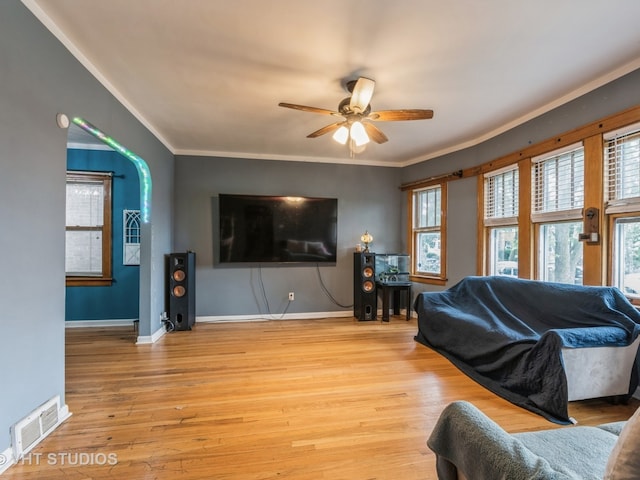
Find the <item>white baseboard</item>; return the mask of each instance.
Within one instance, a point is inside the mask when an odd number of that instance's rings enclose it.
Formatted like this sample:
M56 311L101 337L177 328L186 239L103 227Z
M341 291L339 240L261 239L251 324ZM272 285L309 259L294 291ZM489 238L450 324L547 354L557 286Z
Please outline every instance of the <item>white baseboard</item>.
M167 333L166 329L164 325L163 325L150 336L138 336L136 341L136 345L147 344L152 344L156 342L163 336Z
M13 451L10 445L6 450L0 453L0 475L16 463L15 459L13 455Z
M322 312L292 313L288 313L281 315L276 314L268 315L261 314L255 315L240 315L218 316L200 316L196 317L196 323L236 322L260 321L281 320L317 319L326 318L353 317L353 311L348 310L346 311Z
M65 327L68 328L95 327L121 327L125 326L135 328L135 323L139 319L116 319L112 320L92 320L70 321L65 321ZM165 326L161 326L156 332L149 336L138 336L136 340L136 344L152 344L159 340L166 332Z
M69 321L65 321L65 328L73 328L96 327L112 327L133 326L136 319L115 319L111 320L85 320Z

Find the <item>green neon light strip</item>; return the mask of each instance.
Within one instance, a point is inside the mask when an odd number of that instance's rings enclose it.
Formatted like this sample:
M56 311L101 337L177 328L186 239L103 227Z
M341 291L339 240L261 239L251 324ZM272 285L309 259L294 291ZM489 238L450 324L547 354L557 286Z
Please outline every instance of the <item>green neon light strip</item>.
M141 203L140 212L142 222L149 223L150 219L151 207L152 181L150 171L145 161L140 157L126 148L91 124L80 117L73 117L73 123L97 138L134 163L139 174L141 195Z

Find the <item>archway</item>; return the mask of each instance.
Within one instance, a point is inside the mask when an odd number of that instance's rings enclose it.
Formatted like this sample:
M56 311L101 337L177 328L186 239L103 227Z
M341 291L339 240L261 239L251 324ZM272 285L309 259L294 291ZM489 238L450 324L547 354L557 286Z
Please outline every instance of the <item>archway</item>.
M148 343L148 338L145 334L149 333L151 328L150 319L148 314L149 310L150 286L148 281L151 271L150 260L151 254L150 250L151 222L151 205L152 183L150 170L146 162L139 156L81 117L74 117L72 121L77 133L81 137L96 145L104 144L110 150L120 155L131 162L137 172L139 184L139 212L141 241L139 245L140 251L138 300L138 319L141 323L138 332L142 337L143 343ZM87 136L79 132L86 132ZM125 317L112 317L116 319ZM93 138L99 141L89 140ZM141 337L137 336L139 342Z

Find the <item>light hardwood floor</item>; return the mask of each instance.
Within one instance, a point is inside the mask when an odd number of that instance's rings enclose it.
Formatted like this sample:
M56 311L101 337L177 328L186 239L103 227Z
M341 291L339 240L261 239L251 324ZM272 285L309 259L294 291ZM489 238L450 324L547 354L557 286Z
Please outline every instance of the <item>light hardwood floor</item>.
M351 480L382 479L405 480L435 478L434 457L425 442L443 406L456 399L469 399L510 432L559 427L490 393L466 377L442 357L413 340L418 325L394 315L389 323L359 322L351 318L234 323L196 324L194 331L168 333L157 344L135 346L133 328L67 329L66 401L73 415L37 447L28 458L5 472L2 480L115 479L312 479ZM635 400L628 405L612 405L603 400L572 402L569 413L584 425L627 419L639 405Z

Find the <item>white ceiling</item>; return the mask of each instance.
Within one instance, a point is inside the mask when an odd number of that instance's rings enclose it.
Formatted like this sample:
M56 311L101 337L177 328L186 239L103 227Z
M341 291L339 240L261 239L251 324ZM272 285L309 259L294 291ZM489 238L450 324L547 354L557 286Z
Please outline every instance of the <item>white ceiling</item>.
M502 132L640 67L640 0L628 0L346 0L22 0L25 4L115 96L175 154L184 154L404 166L469 146ZM377 81L372 103L373 110L417 108L435 110L432 120L375 123L390 139L385 145L371 144L352 160L346 148L333 141L329 135L309 140L306 135L336 120L332 117L277 107L280 101L334 110L347 94L343 81L363 75Z

